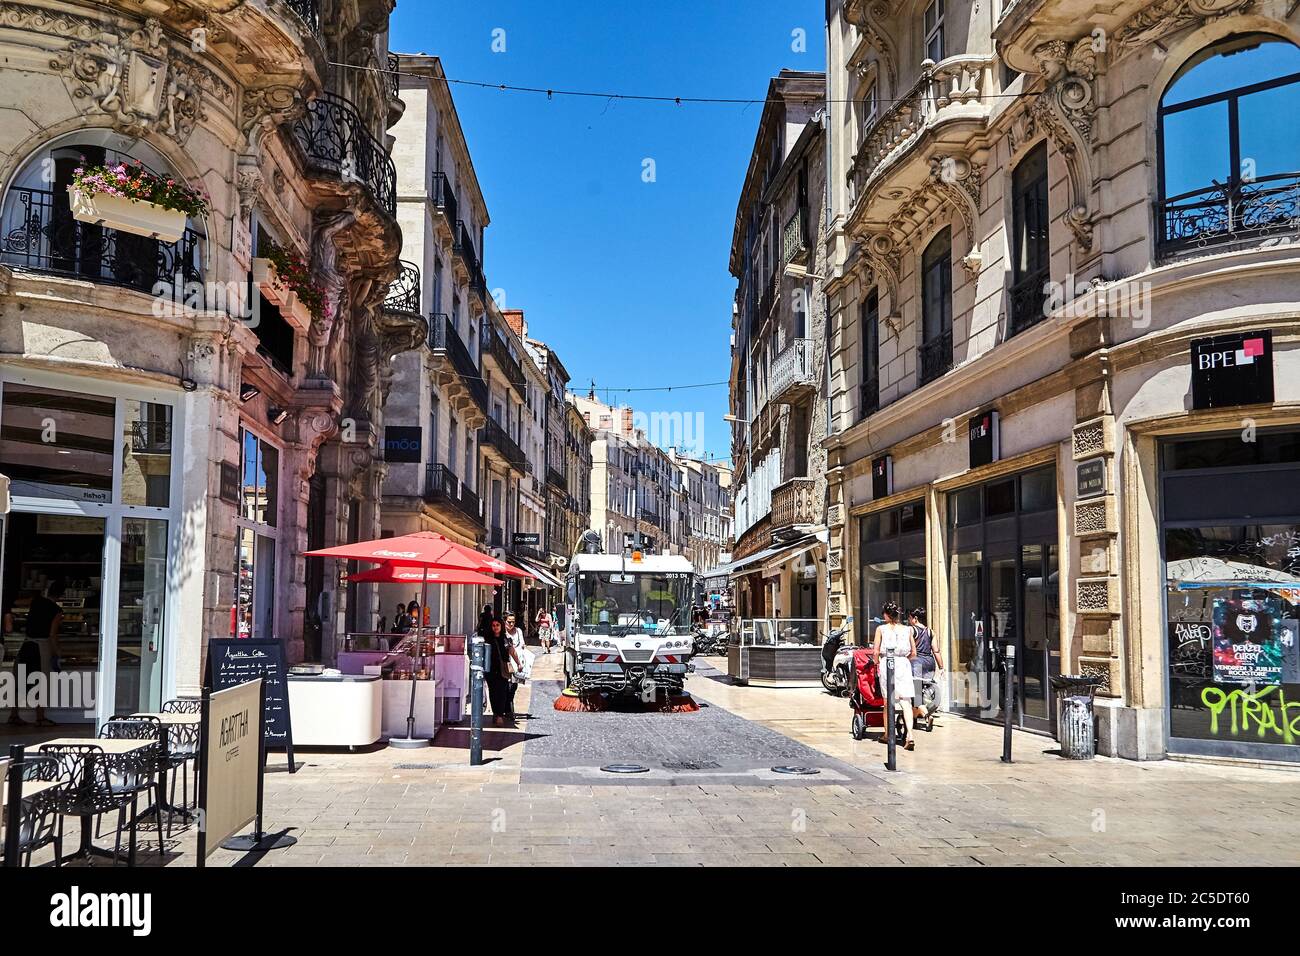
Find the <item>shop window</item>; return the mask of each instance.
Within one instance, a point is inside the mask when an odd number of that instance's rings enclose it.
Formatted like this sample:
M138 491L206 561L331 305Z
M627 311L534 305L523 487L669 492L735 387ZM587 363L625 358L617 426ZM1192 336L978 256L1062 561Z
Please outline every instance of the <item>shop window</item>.
M989 483L985 488L985 516L994 517L1014 513L1016 509L1015 490L1015 478Z
M1300 125L1278 122L1278 117L1290 115L1300 88L1300 48L1279 38L1253 34L1230 38L1199 53L1180 70L1161 98L1158 115L1160 193L1156 213L1158 254L1167 255L1212 244L1247 243L1276 233L1294 233L1300 217Z
M900 533L905 534L923 532L925 527L925 507L922 501L902 506L899 510Z
M951 259L951 232L945 227L924 250L921 262L922 304L922 340L918 364L919 385L923 385L936 379L951 369L953 361Z
M1041 143L1027 154L1015 168L1012 175L1013 229L1013 264L1008 335L1014 335L1041 321L1046 315L1046 285L1050 278L1049 253L1048 165L1046 143Z
M982 517L981 496L981 490L978 486L954 492L949 498L949 516L950 524L954 526L963 526L979 523Z
M1272 431L1257 431L1253 441L1243 441L1241 433L1235 431L1229 434L1167 444L1163 446L1162 465L1166 471L1211 468L1225 468L1260 465L1300 463L1300 432Z
M1055 468L1046 468L1025 474L1020 477L1020 511L1025 512L1033 512L1053 509L1057 506Z
M125 401L123 443L121 496L123 504L167 507L170 499L172 433L172 409L169 405L136 401Z
M12 494L45 497L73 497L85 501L107 503L111 501L114 457L115 399L17 383L6 382L0 395L0 471L12 478Z

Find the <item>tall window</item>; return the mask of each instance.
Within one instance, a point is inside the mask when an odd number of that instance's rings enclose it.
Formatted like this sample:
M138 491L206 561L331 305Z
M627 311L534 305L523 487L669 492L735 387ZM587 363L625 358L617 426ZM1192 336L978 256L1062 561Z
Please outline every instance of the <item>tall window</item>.
M952 366L952 339L951 234L949 228L945 228L928 245L922 256L922 343L919 366L919 383L923 385L946 373Z
M1280 118L1293 116L1300 85L1300 48L1276 38L1255 34L1235 37L1201 52L1184 66L1162 96L1158 114L1160 149L1160 199L1157 209L1157 252L1166 255L1208 243L1241 243L1282 232L1294 232L1300 217L1300 125Z
M236 605L237 637L268 639L274 637L275 575L277 531L279 460L279 450L247 430L241 430L241 504L236 523Z
M1040 143L1017 165L1012 176L1013 222L1013 269L1011 299L1011 317L1008 333L1013 335L1043 319L1046 294L1043 287L1050 277L1048 232L1049 228L1047 163L1046 143Z
M862 349L862 379L860 405L860 420L865 418L879 409L879 298L878 289L873 287L861 307Z
M877 118L878 101L876 84L872 82L863 93L859 101L859 107L860 127L863 139L864 139Z
M924 14L925 44L925 58L938 62L944 58L944 0L930 0Z

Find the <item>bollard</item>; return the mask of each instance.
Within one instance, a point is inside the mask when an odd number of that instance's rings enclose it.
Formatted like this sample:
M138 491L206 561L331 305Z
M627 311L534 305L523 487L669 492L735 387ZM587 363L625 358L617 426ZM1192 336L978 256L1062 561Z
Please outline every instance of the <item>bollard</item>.
M887 732L887 760L885 766L890 771L896 771L896 741L895 726L896 728L894 697L895 656L893 650L886 650L886 693L884 719Z
M471 711L470 734L470 766L480 766L482 762L483 699L486 644L482 638L476 635L471 639Z
M6 822L4 856L4 867L19 867L20 863L18 848L21 831L20 821L25 753L23 745L11 745L8 769L8 784L5 803Z
M1015 644L1007 644L1004 650L1003 668L1005 685L1004 696L1004 729L1002 763L1012 763L1012 737L1014 709L1015 657Z

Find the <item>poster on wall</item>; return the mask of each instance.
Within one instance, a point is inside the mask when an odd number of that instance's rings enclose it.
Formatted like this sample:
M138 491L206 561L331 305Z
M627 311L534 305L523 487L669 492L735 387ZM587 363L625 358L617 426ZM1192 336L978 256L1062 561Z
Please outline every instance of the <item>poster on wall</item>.
M1252 590L1231 590L1226 596L1215 597L1213 604L1213 680L1219 684L1277 686L1282 682L1283 638L1288 634L1282 626L1283 601L1266 591Z

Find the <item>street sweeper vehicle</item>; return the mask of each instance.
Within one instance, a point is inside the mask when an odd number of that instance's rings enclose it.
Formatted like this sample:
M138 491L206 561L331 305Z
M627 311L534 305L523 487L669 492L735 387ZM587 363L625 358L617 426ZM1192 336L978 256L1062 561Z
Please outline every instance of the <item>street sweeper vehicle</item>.
M641 699L646 704L662 702L682 693L694 648L690 621L695 570L684 556L644 554L631 549L619 554L580 552L571 559L566 578L567 609L564 642L565 677L569 690L584 697L597 694Z

